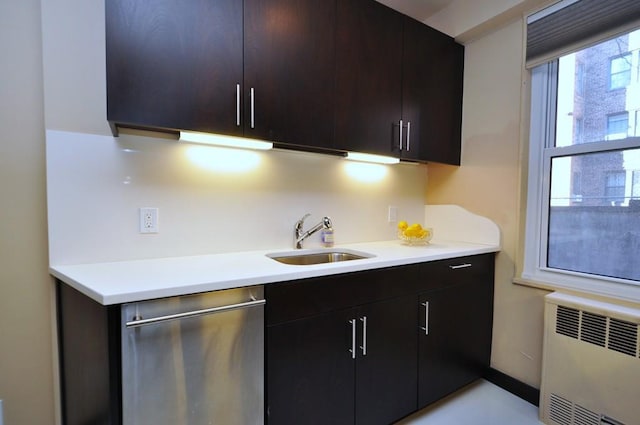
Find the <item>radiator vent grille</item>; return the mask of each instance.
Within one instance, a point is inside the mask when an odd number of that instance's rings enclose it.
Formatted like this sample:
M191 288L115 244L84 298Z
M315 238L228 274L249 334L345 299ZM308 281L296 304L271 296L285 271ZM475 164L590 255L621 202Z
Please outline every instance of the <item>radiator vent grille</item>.
M555 394L551 394L549 406L549 417L556 425L600 425L600 415L597 414L579 405L575 404L568 400Z
M556 331L559 334L561 334L578 340L579 330L580 311L575 309L570 308L563 306L558 306L557 312Z
M608 344L608 348L631 356L636 356L638 341L638 326L635 324L611 318L610 323L609 337Z
M615 351L627 355L634 357L639 357L638 336L639 333L637 324L563 306L557 306L556 329L556 333L563 335Z
M600 425L601 423L600 416L593 412L579 405L575 405L574 412L574 421L575 425Z
M587 312L582 312L581 336L581 340L603 347L605 346L606 338L607 317L602 316Z

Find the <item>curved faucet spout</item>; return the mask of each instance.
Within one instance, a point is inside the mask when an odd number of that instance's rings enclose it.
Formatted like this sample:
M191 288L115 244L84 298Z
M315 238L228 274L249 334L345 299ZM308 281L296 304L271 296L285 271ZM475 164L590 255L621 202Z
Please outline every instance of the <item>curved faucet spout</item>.
M297 221L294 227L294 245L295 249L302 249L303 245L302 244L304 240L310 236L323 228L330 229L332 228L332 222L330 218L325 216L321 221L306 232L303 229L305 219L311 215L306 213L301 219Z

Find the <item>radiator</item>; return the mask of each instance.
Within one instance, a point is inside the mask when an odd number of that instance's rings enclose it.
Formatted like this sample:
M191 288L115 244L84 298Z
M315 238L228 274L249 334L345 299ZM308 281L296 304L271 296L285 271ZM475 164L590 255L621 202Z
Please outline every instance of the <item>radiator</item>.
M546 425L599 425L609 424L640 425L640 359L639 346L640 310L559 293L546 295L544 327L544 342L540 404L540 418Z

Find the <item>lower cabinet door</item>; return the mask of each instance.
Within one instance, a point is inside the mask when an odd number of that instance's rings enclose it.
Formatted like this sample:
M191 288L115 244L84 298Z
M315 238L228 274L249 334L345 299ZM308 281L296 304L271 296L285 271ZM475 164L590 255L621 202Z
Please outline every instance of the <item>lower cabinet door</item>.
M357 334L356 391L356 424L361 425L389 424L415 411L417 406L417 347L416 326L417 320L416 295L370 304L359 308L357 318L358 330Z
M492 319L493 287L489 282L475 281L424 293L420 296L419 311L420 319L418 373L418 408L422 408L482 376L489 364L491 349Z
M354 424L354 385L355 361L351 352L353 341L353 325L350 321L355 317L355 311L351 309L268 327L267 328L267 421L269 425L328 425Z

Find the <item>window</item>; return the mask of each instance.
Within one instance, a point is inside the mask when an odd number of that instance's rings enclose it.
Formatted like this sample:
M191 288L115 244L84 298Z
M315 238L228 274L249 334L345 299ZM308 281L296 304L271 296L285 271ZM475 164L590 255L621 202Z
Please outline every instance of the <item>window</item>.
M580 62L578 62L576 66L576 81L575 86L576 94L580 96L584 95L585 81L585 67L584 63Z
M628 127L628 112L612 114L607 117L607 140L611 140L622 139L627 137Z
M640 200L640 170L635 170L632 174L632 185L631 196L632 200Z
M584 119L582 118L576 118L575 123L574 144L584 143L583 142L584 126Z
M619 205L624 201L626 174L624 171L610 171L606 173L605 178L604 201L611 204L612 206Z
M532 79L529 181L523 278L548 283L553 286L638 299L640 287L640 219L640 173L640 139L632 136L638 125L636 92L640 98L640 83L631 80L630 54L623 53L611 60L611 55L622 47L637 50L640 46L640 29L622 36L630 43L619 43L620 38L606 41L532 68ZM590 70L584 77L585 90L580 93L577 87L580 66ZM627 87L626 96L609 89L615 87ZM602 78L609 71L611 85L602 84Z
M631 53L610 59L609 88L613 90L627 87L631 81L632 57Z

